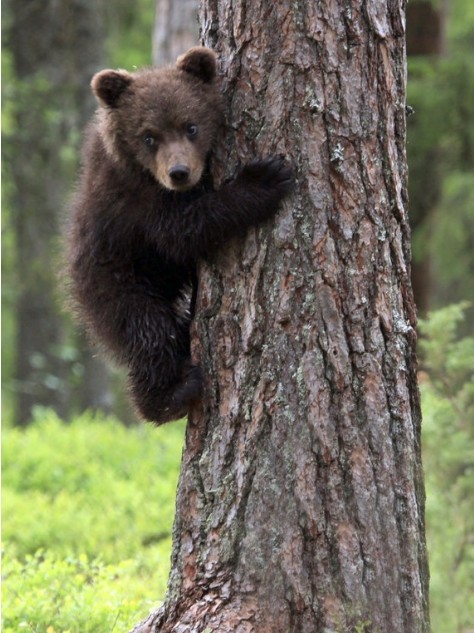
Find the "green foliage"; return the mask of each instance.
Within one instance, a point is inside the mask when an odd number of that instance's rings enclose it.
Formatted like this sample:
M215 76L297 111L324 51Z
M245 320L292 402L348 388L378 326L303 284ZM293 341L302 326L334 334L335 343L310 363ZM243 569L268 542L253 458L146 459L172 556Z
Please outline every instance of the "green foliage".
M146 65L150 65L152 54L152 34L155 9L155 0L137 0L131 4L128 0L115 0L105 4L105 18L107 26L107 34L106 51L110 66L124 68L129 70Z
M433 217L433 223L436 228L433 232L431 243L431 247L436 256L434 264L434 274L445 289L444 294L447 298L465 296L474 297L474 261L472 245L474 244L474 173L457 171L447 175L444 180L440 200ZM456 217L453 222L453 209Z
M423 336L420 345L428 373L421 382L424 424L423 429L424 457L427 497L427 531L431 576L431 613L434 633L454 633L472 628L474 624L474 516L472 509L474 489L474 337L458 338L458 331L463 319L467 304L458 304L432 313L419 324Z
M14 342L16 334L14 307L18 297L19 279L18 281L16 254L16 234L14 226L14 218L10 204L13 194L12 178L9 158L6 148L5 139L13 127L14 111L13 101L8 93L11 88L6 88L13 82L12 57L9 51L2 49L1 64L3 81L2 86L2 97L3 105L1 114L2 128L2 185L1 189L2 215L1 237L2 241L1 258L2 275L4 281L1 286L2 315L1 324L1 335L2 341ZM1 347L2 385L2 410L12 407L11 392L5 388L6 382L12 378L13 369L15 358L15 347L12 343Z
M150 571L142 569L139 563L129 560L113 565L106 565L96 560L89 560L86 556L59 558L50 553L38 552L34 556L28 555L23 562L12 557L7 550L3 572L6 583L3 613L4 619L3 633L31 632L40 633L96 633L128 630L158 604L144 598L147 593L156 593L156 588L150 583L151 577Z
M471 0L456 0L450 3L449 8L449 12L450 18L447 27L449 41L457 43L458 47L465 51L472 50L472 43L474 40L474 5Z
M164 595L169 567L171 532L184 424L174 424L158 429L145 425L127 428L116 421L85 414L66 427L52 412L39 411L34 422L28 429L3 428L3 534L4 544L3 585L3 604L4 632L11 633L23 630L50 633L125 630L148 612L153 601Z

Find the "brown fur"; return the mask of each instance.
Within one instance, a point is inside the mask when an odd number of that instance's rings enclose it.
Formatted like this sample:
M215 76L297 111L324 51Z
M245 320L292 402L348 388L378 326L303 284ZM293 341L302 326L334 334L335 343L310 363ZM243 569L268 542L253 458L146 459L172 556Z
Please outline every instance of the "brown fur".
M77 312L93 339L99 341L120 362L127 366L132 397L144 418L160 423L182 416L201 393L201 371L190 361L189 340L190 313L182 305L196 281L196 260L210 253L231 237L244 234L247 227L269 218L276 210L280 200L292 188L292 174L280 157L254 162L245 167L237 178L216 192L211 191L205 172L205 167L221 121L221 100L216 80L216 61L213 51L197 46L179 58L175 67L142 70L135 73L106 70L95 75L91 85L101 107L87 132L83 152L83 170L72 210L68 241L68 271Z

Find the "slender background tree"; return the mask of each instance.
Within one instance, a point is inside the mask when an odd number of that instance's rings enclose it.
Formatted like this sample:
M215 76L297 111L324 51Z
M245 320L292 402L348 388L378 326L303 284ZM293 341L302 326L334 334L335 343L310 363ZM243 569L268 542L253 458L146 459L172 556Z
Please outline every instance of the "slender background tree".
M430 310L474 296L474 175L474 59L472 43L474 39L474 5L468 0L456 0L450 3L445 0L438 2L420 2L410 3L408 30L413 33L409 41L409 63L408 102L414 111L408 126L408 158L410 169L410 214L413 233L414 274L414 288L417 307L422 317ZM463 331L472 334L474 323L474 304L467 311Z
M152 55L154 64L159 65L169 62L173 62L186 50L199 43L198 4L197 0L156 0L155 20L152 39L153 43Z
M427 599L428 577L424 531L424 496L420 449L420 410L416 378L414 306L410 281L410 249L406 194L405 113L405 20L403 0L347 7L341 3L254 3L202 0L200 17L204 42L220 54L227 118L226 134L215 155L214 170L217 183L234 172L240 163L258 156L283 152L296 169L297 189L273 223L250 234L244 243L237 242L201 270L193 351L208 377L203 407L193 412L188 427L178 493L170 583L164 606L134 630L140 632L238 631L321 633L328 630L405 633L429 631Z

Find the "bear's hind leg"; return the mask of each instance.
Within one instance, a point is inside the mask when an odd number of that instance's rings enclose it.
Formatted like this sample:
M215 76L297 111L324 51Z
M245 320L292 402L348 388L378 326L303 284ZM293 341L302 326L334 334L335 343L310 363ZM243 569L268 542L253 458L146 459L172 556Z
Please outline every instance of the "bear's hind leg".
M156 366L152 363L144 363L137 367L131 367L129 373L129 383L132 399L138 411L142 417L156 424L160 424L182 418L187 414L192 404L198 401L202 392L202 373L199 367L191 364L189 359L182 364L177 374L170 368L169 373L162 365ZM163 376L167 377L167 382L163 382Z

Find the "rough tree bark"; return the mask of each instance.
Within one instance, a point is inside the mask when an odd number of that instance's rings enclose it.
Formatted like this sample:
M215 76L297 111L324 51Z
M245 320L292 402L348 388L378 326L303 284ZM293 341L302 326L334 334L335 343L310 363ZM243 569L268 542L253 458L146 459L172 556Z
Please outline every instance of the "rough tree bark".
M407 217L405 135L405 24L403 0L359 3L345 1L250 3L240 0L203 0L201 14L204 42L217 50L221 60L228 126L214 163L217 181L233 172L238 163L254 156L283 152L297 168L297 191L272 223L251 233L244 243L231 244L215 261L202 267L195 330L195 356L201 360L208 381L204 404L189 419L178 494L170 582L164 606L135 629L136 633L246 632L277 633L369 632L374 633L426 633L429 629L427 598L428 571L424 534L424 494L420 450L420 409L416 378L415 315L409 272L410 249Z

